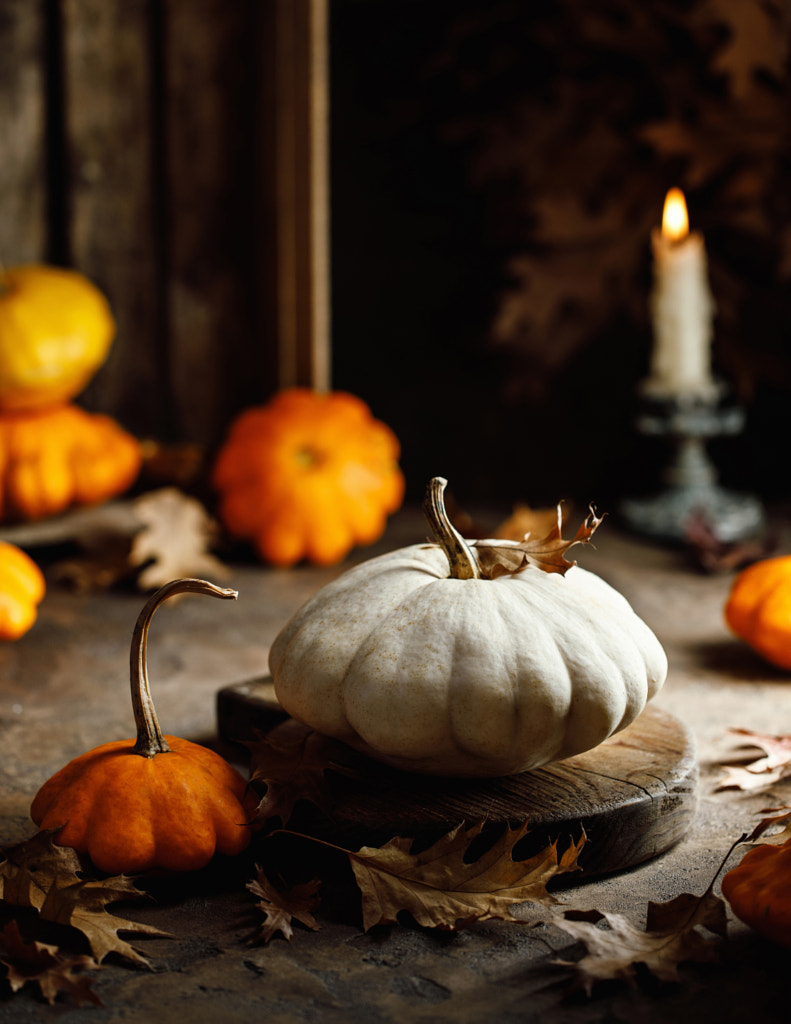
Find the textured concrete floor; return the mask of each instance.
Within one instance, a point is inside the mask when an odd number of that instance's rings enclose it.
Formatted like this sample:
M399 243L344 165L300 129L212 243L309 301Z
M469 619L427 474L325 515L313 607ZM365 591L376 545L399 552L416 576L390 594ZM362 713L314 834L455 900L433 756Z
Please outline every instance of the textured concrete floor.
M95 988L106 1006L77 1008L66 999L49 1008L29 989L0 1000L0 1023L64 1019L70 1022L224 1022L249 1021L406 1022L541 1021L546 1024L714 1019L759 1022L788 1020L786 982L788 956L734 922L719 965L685 967L682 985L605 985L589 1000L569 991L566 972L553 964L557 956L578 957L581 949L551 925L532 929L496 921L450 935L401 925L361 933L352 907L336 906L318 918L323 926L316 934L298 928L290 944L277 937L265 947L246 944L256 920L244 883L251 864L242 862L235 870L208 871L158 891L159 903L129 907L125 915L171 932L173 939L140 940L153 971L108 964L96 974ZM726 730L735 726L769 732L791 732L791 678L773 670L728 635L721 616L730 578L691 572L682 554L624 536L609 519L598 533L596 549L578 550L579 561L620 589L660 637L669 655L670 676L657 702L687 723L698 738L702 802L687 839L665 855L623 874L576 885L560 893L570 906L622 912L640 924L649 900L665 901L684 891L702 893L734 838L752 827L761 808L791 802L791 782L756 796L712 792L721 759L736 748ZM79 597L52 586L33 630L20 642L0 647L0 842L16 841L35 831L27 815L30 799L43 780L74 756L102 742L132 735L128 694L128 641L142 601L133 593ZM342 569L277 571L236 564L229 583L240 591L236 605L194 596L159 611L150 634L149 669L162 729L198 741L216 741L215 694L221 686L265 673L269 644L293 610ZM396 518L382 543L354 559L426 537L421 517L408 511Z

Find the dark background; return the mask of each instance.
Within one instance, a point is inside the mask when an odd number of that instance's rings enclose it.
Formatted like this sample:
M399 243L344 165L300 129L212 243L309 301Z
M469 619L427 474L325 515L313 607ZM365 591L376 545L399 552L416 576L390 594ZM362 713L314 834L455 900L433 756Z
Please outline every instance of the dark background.
M543 505L564 497L611 508L619 497L653 488L666 450L635 432L636 392L650 360L650 230L659 223L665 191L676 184L686 192L692 225L705 234L717 313L713 364L748 414L743 434L710 445L725 482L773 500L791 497L782 455L791 438L791 172L788 4L778 0L561 0L548 4L496 0L334 0L330 3L333 385L359 394L400 437L408 497L419 498L430 475L445 475L462 504L523 501ZM2 0L0 22L4 58L0 83L0 254L7 265L38 259L75 266L103 287L117 316L118 336L110 358L80 400L89 408L109 412L140 436L200 445L209 461L235 412L273 394L270 353L276 348L260 310L267 293L256 254L267 241L261 210L263 96L267 0L132 0L115 6L96 0Z
M401 437L410 490L418 494L426 477L442 472L464 497L553 502L563 496L608 503L622 494L651 488L666 451L633 431L637 383L647 371L651 337L648 309L651 228L659 223L665 190L676 183L686 191L693 227L705 232L717 312L713 364L749 412L745 434L711 445L725 482L773 497L789 494L789 482L778 470L778 451L789 437L789 162L786 11L771 3L622 2L530 4L507 2L408 2L397 5L343 0L333 7L334 383L363 395Z

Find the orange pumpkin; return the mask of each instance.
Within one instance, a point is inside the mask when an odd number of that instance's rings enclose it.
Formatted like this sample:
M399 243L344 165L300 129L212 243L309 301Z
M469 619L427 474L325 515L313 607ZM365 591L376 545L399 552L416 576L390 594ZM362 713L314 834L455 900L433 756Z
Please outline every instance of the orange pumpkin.
M31 804L31 817L43 829L58 829L56 842L89 856L97 868L112 874L133 874L150 870L183 871L203 868L215 854L236 855L247 847L251 835L246 824L257 804L253 795L246 795L246 782L219 754L186 740L162 735L150 693L147 674L146 653L148 627L153 613L168 596L183 593L198 593L235 600L237 591L219 588L204 580L184 579L171 582L157 591L143 608L134 631L131 654L131 688L137 740L108 742L75 759L44 783Z
M127 490L137 477L142 461L141 444L108 416L88 413L71 403L43 409L0 414L0 518L32 520L56 514L75 504L81 505L102 502Z
M779 846L764 844L755 846L745 854L740 863L722 878L722 894L730 904L736 916L766 937L786 947L791 949L791 902L788 898L789 886L791 879L791 839Z
M16 640L27 632L36 620L38 606L45 594L45 581L42 573L37 564L23 551L14 545L0 541L0 640Z
M374 418L363 400L344 392L321 393L295 387L278 393L267 405L243 412L232 425L213 469L213 482L220 495L219 516L230 535L253 542L262 557L276 566L289 566L304 558L318 565L336 564L356 545L371 544L383 534L388 517L403 501L404 479L398 466L399 444L390 428Z
M31 264L0 271L0 409L11 410L38 408L70 400L81 391L105 359L115 333L115 323L107 300L97 287L76 271L52 266Z
M740 572L733 583L725 608L725 618L729 628L768 661L783 669L791 669L791 556L786 555L759 561Z

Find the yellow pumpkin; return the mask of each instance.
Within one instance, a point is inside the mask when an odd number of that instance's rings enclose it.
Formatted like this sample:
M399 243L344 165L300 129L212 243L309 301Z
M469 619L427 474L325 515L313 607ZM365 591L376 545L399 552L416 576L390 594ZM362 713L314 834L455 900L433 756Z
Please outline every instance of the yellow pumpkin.
M267 405L245 411L234 421L214 466L213 482L221 497L218 514L231 535L253 542L264 559L277 566L289 566L304 558L321 566L337 563L356 545L372 544L384 532L387 516L401 505L405 483L398 466L399 444L390 428L374 418L364 401L346 392L317 393L300 387L281 391Z
M71 399L81 391L105 359L115 333L115 324L107 300L98 288L76 271L50 266L33 264L5 269L0 274L0 410L13 410L37 408Z
M43 409L0 414L0 518L7 520L32 520L54 515L73 505L95 504L115 496L128 489L137 477L142 461L141 444L108 416L88 413L71 403Z

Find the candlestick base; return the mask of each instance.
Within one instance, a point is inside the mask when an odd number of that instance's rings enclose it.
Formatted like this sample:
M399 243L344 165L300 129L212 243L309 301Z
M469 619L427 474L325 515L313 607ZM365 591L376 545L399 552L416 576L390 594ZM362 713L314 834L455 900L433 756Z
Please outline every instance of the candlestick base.
M685 541L688 525L694 516L702 514L718 539L727 543L755 535L765 526L763 505L754 496L727 490L718 484L716 469L705 449L705 442L711 438L738 434L744 427L744 411L728 400L726 389L722 386L716 396L701 395L659 399L645 395L643 411L637 419L636 428L646 436L664 436L673 444L673 455L660 477L666 486L655 494L645 498L628 498L622 501L619 512L626 525L634 531L659 540L679 543Z

